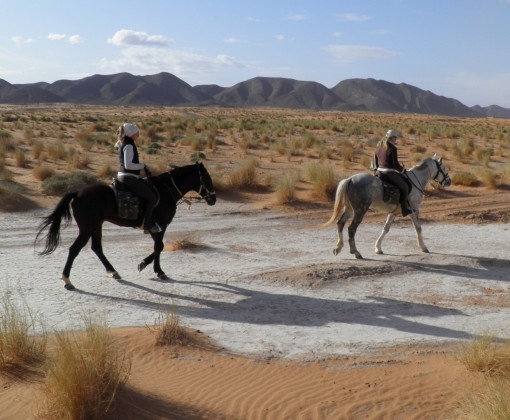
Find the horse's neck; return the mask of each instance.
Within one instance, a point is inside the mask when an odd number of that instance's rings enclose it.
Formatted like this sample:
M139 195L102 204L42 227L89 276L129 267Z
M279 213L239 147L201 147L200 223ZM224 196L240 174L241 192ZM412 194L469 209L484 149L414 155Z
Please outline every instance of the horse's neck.
M409 172L413 172L412 173L419 181L421 188L424 188L430 180L432 176L433 170L432 166L434 163L431 159L427 159L426 161L426 165L420 165L420 166L416 168L412 168Z
M171 184L177 191L179 193L183 196L190 191L193 190L193 183L191 182L191 178L189 174L185 173L178 173L176 174L171 174L170 179L171 177Z

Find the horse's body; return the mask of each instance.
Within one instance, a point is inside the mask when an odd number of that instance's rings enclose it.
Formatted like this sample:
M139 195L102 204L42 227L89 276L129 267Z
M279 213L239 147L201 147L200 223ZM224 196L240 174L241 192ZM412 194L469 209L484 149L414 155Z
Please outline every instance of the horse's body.
M355 237L356 231L366 212L370 209L388 214L383 230L375 244L375 250L376 254L382 254L382 240L389 231L396 215L400 213L401 208L399 203L388 203L383 201L383 182L379 177L366 173L361 173L342 180L337 187L333 215L323 226L329 226L337 219L338 241L333 253L337 255L344 245L342 233L344 226L350 218L354 216L348 230L350 253L361 259L362 257L355 245ZM420 163L406 172L412 188L408 197L410 208L414 210L410 216L416 232L419 247L424 252L429 252L423 241L419 219L419 208L422 202L424 189L430 180L436 181L440 187L451 185L450 178L443 165L441 157L434 155L434 157L425 159Z
M73 262L83 247L91 239L91 248L103 264L108 274L117 279L121 278L104 254L102 248L102 223L107 221L116 225L135 228L142 224L142 218L131 220L118 217L116 198L113 189L107 185L91 185L79 191L66 194L60 201L50 215L44 218L40 226L36 237L36 241L45 229L49 227L46 237L45 248L40 254L44 255L51 254L58 246L60 242L60 227L63 219L67 224L71 219L71 209L79 230L78 236L70 247L66 263L62 275L65 287L70 290L75 289L69 278ZM158 222L162 229L160 233L151 233L154 244L153 252L138 265L139 272L152 262L154 271L160 279L168 278L160 266L160 255L164 247L163 238L167 227L175 215L178 201L189 191L195 191L210 205L215 205L216 197L211 178L202 162L173 169L158 176L149 177L148 181L157 189L160 199L154 209L153 216L154 220Z

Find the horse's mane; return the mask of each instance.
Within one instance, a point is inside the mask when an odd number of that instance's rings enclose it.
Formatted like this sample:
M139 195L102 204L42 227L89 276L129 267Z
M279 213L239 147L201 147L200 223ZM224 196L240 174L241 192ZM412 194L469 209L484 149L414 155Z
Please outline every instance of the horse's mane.
M414 169L418 170L422 170L426 168L428 164L427 165L427 161L431 159L432 158L428 158L424 159L419 163L418 164L413 166L410 170L414 170Z

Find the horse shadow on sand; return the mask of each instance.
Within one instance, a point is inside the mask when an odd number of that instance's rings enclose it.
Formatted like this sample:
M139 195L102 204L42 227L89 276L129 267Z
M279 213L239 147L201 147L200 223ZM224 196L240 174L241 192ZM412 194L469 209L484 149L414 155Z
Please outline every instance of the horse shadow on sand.
M458 340L473 339L473 333L428 323L426 319L435 319L443 317L468 316L460 310L409 301L370 296L366 296L362 299L330 299L298 294L288 294L270 293L216 282L184 281L176 281L175 284L190 286L190 291L187 295L161 291L126 280L119 280L118 284L136 289L138 295L145 294L145 298L132 298L100 294L77 289L75 292L116 303L162 312L176 313L182 316L212 320L222 322L290 327L320 327L332 323L370 326L430 337ZM218 298L200 297L205 295L210 296L214 295Z

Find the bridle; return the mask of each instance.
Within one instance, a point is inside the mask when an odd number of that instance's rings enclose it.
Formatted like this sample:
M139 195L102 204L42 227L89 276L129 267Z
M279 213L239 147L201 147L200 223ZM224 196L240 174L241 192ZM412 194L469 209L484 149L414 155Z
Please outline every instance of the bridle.
M441 162L433 158L433 160L436 165L437 171L435 176L430 179L438 183L440 188L444 188L445 184L449 178L448 172L445 172L444 168ZM405 173L407 177L411 183L413 187L420 191L420 193L424 194L424 188L426 184L422 186L418 179L417 175L413 172L407 171ZM443 179L439 182L436 178L441 174ZM414 182L409 176L410 173L412 173L415 179ZM416 185L417 182L420 185Z
M433 159L436 164L437 169L437 173L436 174L432 179L439 184L439 185L442 189L449 178L449 173L445 172L444 167L441 162L435 159ZM439 181L436 179L439 175L440 174L442 175L442 179L443 180Z

